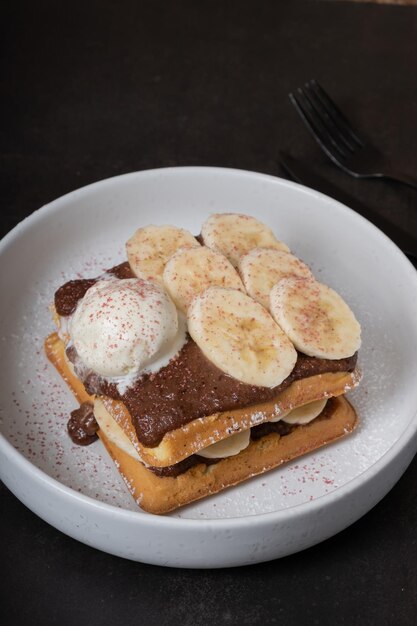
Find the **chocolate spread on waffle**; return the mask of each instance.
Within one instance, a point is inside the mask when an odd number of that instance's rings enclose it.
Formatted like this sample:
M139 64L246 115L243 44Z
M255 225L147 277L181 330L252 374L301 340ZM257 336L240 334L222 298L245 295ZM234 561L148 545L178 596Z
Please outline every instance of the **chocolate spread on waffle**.
M63 285L56 291L54 299L55 308L59 316L69 316L75 311L78 301L83 298L88 289L101 279L99 278L73 280L69 281ZM131 270L128 261L112 268L106 272L120 279L126 279L135 277Z
M194 454L173 465L162 467L152 467L148 466L147 469L148 469L158 476L163 477L175 477L185 472L192 467L202 463L206 465L206 466L215 464L222 460L221 458L215 459L207 458Z
M185 345L177 357L155 374L145 375L123 394L122 399L130 413L140 442L148 447L156 446L167 432L181 427L194 419L219 412L242 408L272 400L295 380L324 372L353 371L355 358L338 361L319 360L299 354L294 370L280 385L273 388L262 387L245 384L225 374L209 361L191 339Z
M123 401L129 411L139 440L145 447L154 447L158 445L166 433L181 427L195 419L220 412L247 407L271 400L296 380L323 373L345 371L353 371L356 364L357 355L339 360L329 360L310 357L300 353L293 371L281 384L273 388L260 387L243 383L225 374L205 357L194 341L190 338L175 358L157 372L143 375L129 388L123 394L119 393L116 385L108 382L99 376L81 366L73 347L67 350L67 356L73 362L77 374L83 382L88 393L106 395L112 398ZM59 315L68 315L74 311L78 301L92 284L100 279L71 281L59 288L55 295L55 306ZM129 278L133 275L127 262L108 270L118 278Z

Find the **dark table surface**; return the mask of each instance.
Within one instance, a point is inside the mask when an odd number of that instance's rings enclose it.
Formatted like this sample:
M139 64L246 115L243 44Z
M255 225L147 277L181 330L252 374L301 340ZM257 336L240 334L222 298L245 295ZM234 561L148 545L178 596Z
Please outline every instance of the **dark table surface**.
M322 174L403 227L417 233L417 191L379 181L360 182L347 177L328 162L305 131L289 103L286 93L313 76L322 82L359 125L372 136L401 169L416 174L417 118L417 8L322 2L265 2L129 1L96 0L82 3L14 2L2 11L1 133L2 187L1 236L40 206L69 191L97 180L139 169L177 165L218 165L282 175L276 160L280 148L314 161ZM0 486L2 559L1 610L3 624L217 624L416 624L417 609L417 462L415 458L401 480L371 512L346 530L316 547L283 559L250 567L213 571L172 570L127 561L96 551L60 533L30 512L4 486Z

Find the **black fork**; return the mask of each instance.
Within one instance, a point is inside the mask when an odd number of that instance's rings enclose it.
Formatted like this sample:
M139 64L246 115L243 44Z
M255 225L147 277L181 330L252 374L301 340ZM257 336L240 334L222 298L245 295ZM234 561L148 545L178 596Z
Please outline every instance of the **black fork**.
M417 179L405 174L396 171L375 147L356 132L346 117L314 78L294 92L289 94L289 98L309 130L328 157L339 167L349 174L357 178L386 178L417 188Z

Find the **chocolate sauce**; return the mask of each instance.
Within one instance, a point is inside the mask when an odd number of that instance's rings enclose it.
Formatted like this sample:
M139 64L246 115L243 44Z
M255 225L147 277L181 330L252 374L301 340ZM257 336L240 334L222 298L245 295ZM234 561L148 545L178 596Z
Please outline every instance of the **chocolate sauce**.
M323 373L345 371L353 371L358 356L336 361L312 358L300 353L293 371L281 384L273 388L262 387L245 384L225 374L207 359L195 343L190 339L184 346L177 358L156 373L144 376L122 395L122 400L128 409L139 440L145 447L153 447L159 444L165 434L170 431L182 427L194 419L220 412L247 407L272 400L295 380Z
M181 474L186 472L190 468L202 463L206 465L206 466L214 464L218 462L223 459L210 459L194 454L173 465L162 467L146 467L155 474L160 477L175 477Z
M98 437L97 432L99 428L94 416L92 403L83 403L79 408L71 412L70 418L67 425L68 432L73 442L79 445L88 445L94 442Z
M285 436L290 433L296 426L281 421L275 422L269 422L263 423L251 428L251 439L258 440L263 437L273 432L281 436Z
M54 301L56 312L61 316L69 316L74 312L80 299L83 298L88 289L101 279L99 277L91 279L82 279L69 281L63 285L56 291ZM111 274L120 279L135 278L131 270L128 262L125 262L108 270L107 273Z
M107 273L113 275L119 279L126 279L135 278L135 274L132 271L128 262L126 261L108 270L107 269Z
M69 281L63 285L56 291L54 300L56 312L61 316L69 316L75 311L78 301L83 298L88 289L97 282L96 279L83 279L81 280L73 280Z
M319 359L299 353L295 367L289 376L279 386L268 388L245 384L224 373L207 359L192 339L189 339L177 356L158 372L144 375L121 395L115 384L105 381L102 377L78 364L78 359L74 357L74 347L66 354L74 364L77 375L83 382L88 393L108 396L125 404L130 414L139 442L146 447L154 447L158 445L166 433L183 426L195 419L220 412L247 407L272 400L294 381L322 373L352 371L356 365L357 355L342 360L331 360Z

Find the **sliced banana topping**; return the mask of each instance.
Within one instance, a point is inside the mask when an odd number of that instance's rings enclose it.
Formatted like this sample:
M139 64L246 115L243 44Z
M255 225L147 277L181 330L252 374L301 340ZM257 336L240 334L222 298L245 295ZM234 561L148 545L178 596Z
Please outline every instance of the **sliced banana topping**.
M359 348L361 344L361 333L360 326L352 311L339 294L329 287L312 279L291 277L280 280L273 288L270 295L270 309L274 318L298 350L310 356L326 359L340 359L352 356Z
M152 225L143 228L139 228L127 242L126 247L127 255L130 266L135 275L140 278L158 282L162 284L162 276L165 265L169 258L181 247L199 247L200 245L194 236L189 231L169 225L158 226Z
M269 247L285 251L289 251L288 246L282 242L278 241L271 229L253 217L246 215L234 213L212 214L202 226L201 233L205 245L222 254L227 257L232 264L237 267L240 257L254 248L261 247Z
M193 297L201 293L210 286L217 286L245 291L244 286L237 272L226 257L204 246L190 248L181 248L168 260L163 273L163 281L171 297L179 309L186 313Z
M327 398L326 398L311 402L279 415L269 420L272 422L276 422L281 420L292 425L303 425L308 423L320 415L324 408L327 402Z
M100 429L108 439L118 447L137 460L141 460L139 455L132 443L123 430L117 423L107 410L101 399L95 397L94 404L94 416L98 424Z
M250 429L234 434L227 438L217 442L197 452L198 455L207 458L224 458L236 455L247 447L250 442Z
M291 276L296 276L308 278L313 276L307 265L291 253L276 249L266 248L255 248L240 258L239 265L239 270L244 284L248 294L266 308L269 309L270 305L269 295L273 286L283 278Z
M244 383L259 386L274 387L280 384L291 372L297 360L297 353L290 341L265 308L241 291L216 287L211 287L193 299L188 311L188 328L191 336L208 359L225 373Z

